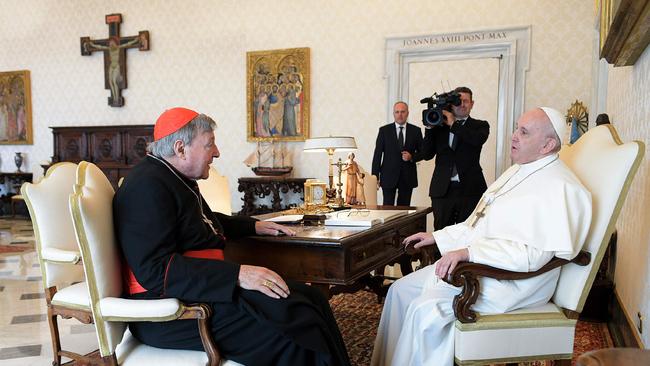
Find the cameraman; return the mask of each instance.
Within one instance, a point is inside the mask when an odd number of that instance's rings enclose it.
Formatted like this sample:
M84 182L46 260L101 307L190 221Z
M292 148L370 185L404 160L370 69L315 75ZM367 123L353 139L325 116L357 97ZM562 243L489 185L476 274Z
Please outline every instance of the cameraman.
M460 94L461 105L451 107L452 112L443 109L444 121L440 125L433 127L426 127L425 134L421 150L421 158L429 160L436 156L435 167L430 184L429 193L432 203L435 230L439 230L449 225L464 221L471 213L477 204L482 194L487 188L486 183L479 160L482 147L489 135L489 125L487 121L475 119L469 116L474 103L471 90L466 87L458 87L454 91Z

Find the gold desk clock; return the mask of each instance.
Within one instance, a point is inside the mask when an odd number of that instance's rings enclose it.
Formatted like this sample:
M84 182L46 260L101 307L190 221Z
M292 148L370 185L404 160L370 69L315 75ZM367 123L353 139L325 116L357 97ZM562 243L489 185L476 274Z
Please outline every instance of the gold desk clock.
M327 186L325 182L320 181L316 179L307 179L304 184L304 193L305 211L310 212L315 212L328 211L327 204L327 199L326 190Z

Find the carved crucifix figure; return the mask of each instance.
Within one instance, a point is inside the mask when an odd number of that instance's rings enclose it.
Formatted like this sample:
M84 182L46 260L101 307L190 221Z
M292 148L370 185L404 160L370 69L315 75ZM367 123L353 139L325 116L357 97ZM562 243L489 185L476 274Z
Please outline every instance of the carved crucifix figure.
M111 95L108 99L108 104L113 107L120 107L124 105L124 100L121 94L121 90L127 88L126 59L126 49L131 48L138 48L142 51L149 51L149 31L140 31L138 36L120 37L120 25L122 21L122 14L110 14L106 16L106 23L109 27L109 38L98 40L92 40L88 37L81 37L81 55L86 56L91 55L95 51L104 51L104 59L105 89L110 89Z

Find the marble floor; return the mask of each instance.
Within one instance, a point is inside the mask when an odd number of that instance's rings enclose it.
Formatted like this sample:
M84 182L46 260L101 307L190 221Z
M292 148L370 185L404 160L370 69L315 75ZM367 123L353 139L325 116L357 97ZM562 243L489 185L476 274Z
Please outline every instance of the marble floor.
M41 272L34 246L34 240L31 222L25 219L16 219L0 218L0 365L8 366L51 365L53 359L49 328L46 318L47 309L44 297ZM85 325L73 319L63 319L59 318L59 325L62 347L76 352L87 353L98 348L93 325Z

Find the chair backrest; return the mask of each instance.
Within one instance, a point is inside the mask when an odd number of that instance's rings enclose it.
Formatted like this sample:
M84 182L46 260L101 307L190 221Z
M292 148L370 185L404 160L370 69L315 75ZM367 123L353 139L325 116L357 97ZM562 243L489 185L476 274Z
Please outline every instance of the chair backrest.
M576 175L592 195L592 220L589 232L582 249L591 253L591 262L586 266L571 264L563 266L553 300L555 304L566 309L581 312L605 252L606 248L632 181L637 171L645 151L643 142L635 141L623 144L613 126L609 125L602 125L589 130L575 144L563 147L559 156Z
M364 192L366 201L366 205L377 205L378 181L377 176L369 174L367 171L364 180Z
M114 353L115 348L121 340L126 327L125 323L117 322L106 322L99 310L99 302L106 297L120 297L122 293L121 264L121 259L114 233L112 203L114 192L112 185L102 171L94 164L83 161L78 166L74 191L69 197L70 208L79 247L82 256L92 311L94 318L101 356L108 356Z
M37 183L24 183L21 190L32 221L36 242L36 248L41 268L44 288L57 287L74 282L83 281L83 268L78 265L74 266L67 263L58 263L54 261L44 261L44 252L55 250L61 250L79 252L71 216L68 208L69 196L73 191L77 165L69 162L63 162L52 165L47 171L46 175Z
M227 177L221 176L215 168L211 166L209 170L209 174L208 179L198 180L199 189L202 195L203 196L213 212L218 212L229 215L232 215L231 196Z

